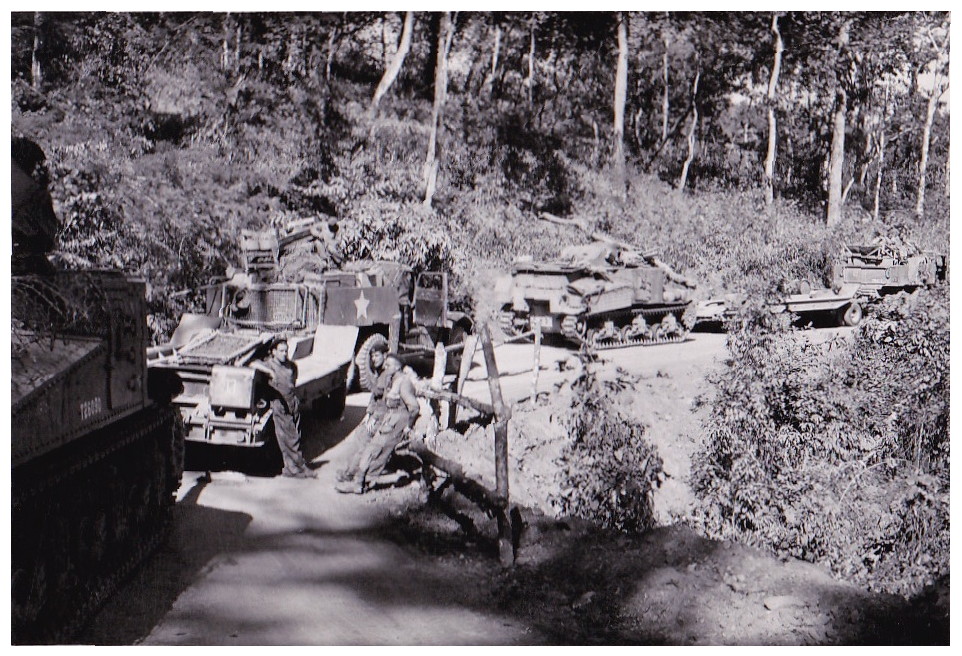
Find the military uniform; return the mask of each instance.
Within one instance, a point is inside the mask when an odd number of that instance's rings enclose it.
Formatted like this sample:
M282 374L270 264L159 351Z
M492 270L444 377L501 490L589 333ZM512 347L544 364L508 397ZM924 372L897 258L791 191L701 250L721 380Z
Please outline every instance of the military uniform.
M261 363L274 373L269 385L273 393L270 400L276 437L284 462L282 473L284 476L306 478L315 476L300 451L300 415L299 402L295 393L295 384L297 372L296 365L290 361L282 362L271 358Z
M404 437L405 430L412 426L417 418L420 410L413 383L407 374L399 372L393 378L384 396L387 411L378 423L368 445L361 455L358 470L349 487L339 487L339 491L348 491L356 493L363 493L367 484L382 473L394 450Z
M392 382L392 373L387 371L381 371L371 389L369 402L365 418L352 432L346 439L354 445L354 450L349 457L346 465L337 475L337 481L350 481L357 475L361 463L361 459L373 436L378 424L388 411L388 407L384 397Z

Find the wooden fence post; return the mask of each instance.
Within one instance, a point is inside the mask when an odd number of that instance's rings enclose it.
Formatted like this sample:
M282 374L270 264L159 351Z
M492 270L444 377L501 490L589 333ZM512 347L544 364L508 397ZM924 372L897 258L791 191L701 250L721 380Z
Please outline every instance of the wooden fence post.
M540 324L535 324L534 331L535 332L534 339L533 368L531 396L531 401L532 405L536 404L537 400L539 376L540 372L540 357L542 337L542 330Z
M454 394L461 395L472 365L478 342L478 336L474 334L469 334L464 340L460 365L458 376L454 390ZM453 428L457 419L458 407L456 404L451 406L447 428Z
M438 342L435 347L433 375L430 384L431 389L440 391L443 387L443 380L446 369L447 355L444 344ZM439 421L439 425L443 426L447 425L450 408L450 404L446 401L439 401L436 408Z
M507 425L510 418L510 410L504 403L494 351L487 325L483 324L481 329L480 338L486 366L489 386L495 417L494 426L495 450L496 494L506 505L498 510L497 515L499 534L499 555L502 566L511 566L514 562L513 530L508 513L509 502Z

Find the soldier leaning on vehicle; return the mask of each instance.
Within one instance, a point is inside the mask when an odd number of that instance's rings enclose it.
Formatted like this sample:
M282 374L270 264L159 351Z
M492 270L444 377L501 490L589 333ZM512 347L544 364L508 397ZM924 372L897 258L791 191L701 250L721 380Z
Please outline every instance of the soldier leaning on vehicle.
M363 494L373 480L382 474L395 448L401 443L409 429L414 426L420 411L420 405L417 398L414 384L410 377L401 371L403 365L397 355L392 353L386 356L383 369L392 375L391 382L383 397L388 410L378 423L373 436L361 456L358 471L352 479L336 486L337 492Z
M357 474L361 459L375 432L378 423L387 412L388 408L384 399L384 395L390 385L395 372L385 370L384 365L388 350L388 344L375 343L370 352L370 363L372 371L376 373L375 381L370 392L370 399L365 416L360 423L348 437L347 441L354 449L349 455L346 466L337 473L337 482L344 482L352 480Z
M295 384L297 376L297 365L288 359L289 343L284 339L279 339L273 342L270 357L264 360L251 362L250 366L267 374L269 378L269 386L272 394L270 400L276 437L284 462L282 473L285 477L306 478L316 478L317 474L312 470L301 453L300 413L299 404L295 391Z

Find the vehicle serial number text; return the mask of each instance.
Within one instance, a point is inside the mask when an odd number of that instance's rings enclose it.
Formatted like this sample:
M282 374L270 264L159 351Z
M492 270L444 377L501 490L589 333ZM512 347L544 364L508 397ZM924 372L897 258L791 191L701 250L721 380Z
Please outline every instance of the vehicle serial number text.
M94 398L80 403L80 415L82 420L86 420L99 414L103 409L103 405L101 397L94 397Z

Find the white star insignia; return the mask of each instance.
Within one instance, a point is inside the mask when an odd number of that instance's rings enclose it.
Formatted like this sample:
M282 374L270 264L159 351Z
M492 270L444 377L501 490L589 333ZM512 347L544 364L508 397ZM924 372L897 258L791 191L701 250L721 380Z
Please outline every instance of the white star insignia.
M356 309L356 319L359 320L362 318L369 319L367 311L370 302L364 295L363 289L360 295L354 302Z

